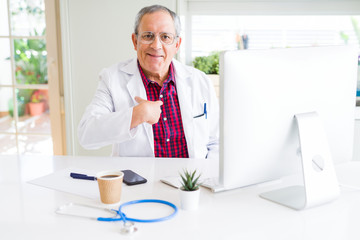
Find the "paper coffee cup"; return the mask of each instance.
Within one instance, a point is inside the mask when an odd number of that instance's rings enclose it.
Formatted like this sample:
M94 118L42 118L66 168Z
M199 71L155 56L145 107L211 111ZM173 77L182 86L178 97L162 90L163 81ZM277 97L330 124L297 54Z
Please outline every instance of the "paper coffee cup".
M99 188L101 202L105 204L112 204L119 203L121 197L122 185L124 173L120 171L103 171L96 174Z

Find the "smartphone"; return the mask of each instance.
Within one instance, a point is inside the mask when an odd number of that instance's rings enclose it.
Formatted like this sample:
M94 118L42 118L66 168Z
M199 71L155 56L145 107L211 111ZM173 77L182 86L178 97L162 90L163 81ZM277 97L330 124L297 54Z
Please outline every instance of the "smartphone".
M133 185L145 183L148 181L143 177L136 173L131 170L122 170L123 174L124 172L123 182L128 185Z

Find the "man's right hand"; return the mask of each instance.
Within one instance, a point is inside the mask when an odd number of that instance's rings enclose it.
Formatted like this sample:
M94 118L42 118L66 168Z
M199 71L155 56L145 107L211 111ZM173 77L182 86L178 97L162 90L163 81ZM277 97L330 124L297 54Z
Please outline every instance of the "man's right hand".
M161 111L161 105L163 105L163 101L148 101L136 96L135 101L139 103L138 105L133 108L132 118L131 125L130 129L134 128L140 124L144 122L146 122L150 124L154 124L158 122L160 117Z

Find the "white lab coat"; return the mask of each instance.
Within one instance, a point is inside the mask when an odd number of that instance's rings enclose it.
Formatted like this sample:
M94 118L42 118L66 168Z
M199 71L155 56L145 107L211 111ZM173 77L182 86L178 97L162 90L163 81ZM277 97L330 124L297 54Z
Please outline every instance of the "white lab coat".
M136 95L147 100L146 92L137 65L137 59L132 59L125 62L119 63L105 69L100 72L100 81L93 100L87 108L79 124L78 133L80 144L87 149L96 149L108 145L113 144L112 156L123 156L154 157L154 142L152 126L147 123L140 124L136 128L130 129L133 107L138 104L134 99ZM173 59L175 74L176 87L181 111L182 121L190 158L218 158L219 146L219 106L213 85L207 76L202 72L194 68L184 65ZM204 103L206 103L207 109L207 118L204 116L197 118L194 117L204 112Z

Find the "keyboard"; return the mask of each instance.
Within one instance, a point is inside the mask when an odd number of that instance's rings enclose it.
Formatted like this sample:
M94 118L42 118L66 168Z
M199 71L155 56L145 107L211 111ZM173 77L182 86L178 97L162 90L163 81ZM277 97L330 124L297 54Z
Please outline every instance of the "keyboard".
M218 192L225 191L225 190L224 186L219 183L219 178L215 177L213 178L207 178L201 179L199 180L201 184L200 183L201 186L209 189L213 192ZM182 186L181 183L181 178L179 177L175 177L171 176L169 177L165 177L159 180L162 182L166 184L175 188L179 188Z
M208 188L213 192L218 192L225 191L224 185L220 184L218 176L213 178L206 178L201 181L201 186Z

